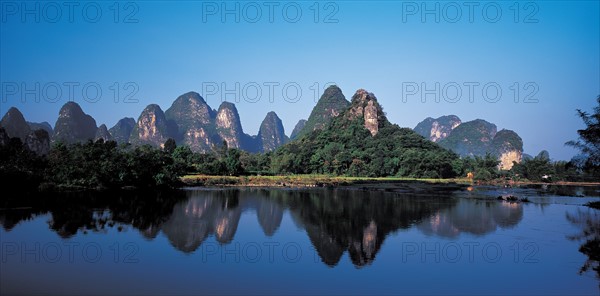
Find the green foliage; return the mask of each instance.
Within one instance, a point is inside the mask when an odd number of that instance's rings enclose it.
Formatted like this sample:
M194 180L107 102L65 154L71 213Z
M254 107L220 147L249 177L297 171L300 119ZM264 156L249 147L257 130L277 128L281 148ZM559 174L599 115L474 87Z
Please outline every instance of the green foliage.
M498 165L499 163L498 159L494 156L488 153L483 157L476 156L474 157L466 157L462 159L461 175L466 176L467 173L472 172L474 175L474 179L488 181L497 178L499 175ZM455 170L459 168L459 164L455 162Z
M270 169L270 165L271 161L270 157L271 153L249 153L244 151L240 151L240 161L244 171L246 174L263 175L271 175Z
M515 132L511 130L504 129L498 132L497 132L492 141L489 148L489 153L499 156L503 152L508 150L512 150L523 151L523 142L520 136Z
M344 111L350 104L346 99L339 87L332 85L326 89L314 108L305 124L303 129L298 132L295 136L296 139L306 135L316 129L320 129L326 126L331 120L334 117L333 114L339 114L344 112Z
M172 156L165 152L147 145L137 147L132 149L127 145L117 146L117 142L99 140L95 142L89 141L83 144L79 143L68 145L60 143L53 147L48 156L48 167L46 168L45 181L61 186L92 189L97 188L118 188L126 186L144 187L173 186L177 184L179 175L185 174L185 166L174 160Z
M38 156L24 145L19 138L11 138L6 145L0 145L0 176L3 186L10 188L19 188L19 190L30 190L37 187L43 180L43 172L47 164L46 159Z
M411 130L387 123L381 128L376 136L372 137L370 133L363 125L363 117L350 121L339 115L322 130L314 131L299 139L281 147L272 154L271 161L271 169L276 174L326 174L373 177L391 176L412 177L443 178L454 177L456 173L451 163L458 158L455 154L440 147L436 144L426 140Z
M586 128L576 131L579 135L579 139L575 141L570 141L565 144L574 147L580 150L585 159L585 161L582 168L588 172L588 174L592 174L595 176L600 177L600 94L596 100L598 104L594 109L594 113L590 114L577 108L578 115L586 125Z
M453 151L462 156L483 156L491 150L489 146L493 139L493 135L496 131L496 126L484 120L479 119L463 123L450 132L450 135L439 142L440 145L445 148Z
M223 165L219 160L215 154L194 154L193 161L194 172L210 175L222 175L225 173L225 169Z
M576 166L571 162L562 161L552 162L547 151L543 150L536 157L525 159L520 163L515 163L509 173L514 177L523 178L532 181L545 181L549 180L556 181L586 181L582 179L584 176L577 172ZM545 175L551 178L545 180L541 177Z
M226 171L228 175L233 176L238 176L243 173L243 169L242 165L240 161L240 150L236 149L228 149L226 156L224 160Z

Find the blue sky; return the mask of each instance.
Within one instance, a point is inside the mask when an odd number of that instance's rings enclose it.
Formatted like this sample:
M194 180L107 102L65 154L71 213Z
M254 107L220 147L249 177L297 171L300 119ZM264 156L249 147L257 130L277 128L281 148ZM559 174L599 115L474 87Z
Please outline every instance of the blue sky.
M332 82L339 85L348 99L359 87L374 92L391 122L411 128L425 118L453 114L465 121L481 118L518 133L523 139L525 152L534 155L545 148L553 159L570 159L577 151L562 144L577 137L576 130L584 127L574 109L591 110L600 91L600 7L597 1L478 2L366 1L282 2L198 1L84 2L70 8L68 2L18 2L1 0L0 28L0 111L2 115L12 106L18 107L29 121L48 121L54 126L60 107L71 97L101 124L111 127L122 117L137 117L147 104L158 103L165 111L177 96L189 91L198 91L213 109L217 109L223 98L236 103L245 133L255 134L268 111L275 111L282 120L288 135L299 119L306 119L325 86Z

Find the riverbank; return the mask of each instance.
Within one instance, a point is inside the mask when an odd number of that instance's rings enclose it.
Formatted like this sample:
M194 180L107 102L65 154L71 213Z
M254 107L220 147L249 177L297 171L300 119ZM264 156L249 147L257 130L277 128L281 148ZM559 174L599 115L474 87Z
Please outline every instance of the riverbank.
M451 184L451 183L468 185L472 184L471 180L466 178L444 179L428 179L408 178L388 177L380 178L358 177L335 176L319 175L305 175L251 176L222 176L200 175L186 175L181 178L182 182L187 186L231 186L254 187L324 187L347 186L362 184L369 184L419 182L437 184Z
M482 185L504 186L545 185L584 186L600 186L600 182L573 182L559 181L551 183L524 181L510 181L499 179L488 181L477 181L467 178L437 179L414 178L398 177L359 177L316 175L288 175L266 176L225 176L203 175L187 175L180 178L184 185L189 187L198 186L216 186L225 187L229 186L238 187L326 187L347 186L371 184L399 183L414 182L436 184Z

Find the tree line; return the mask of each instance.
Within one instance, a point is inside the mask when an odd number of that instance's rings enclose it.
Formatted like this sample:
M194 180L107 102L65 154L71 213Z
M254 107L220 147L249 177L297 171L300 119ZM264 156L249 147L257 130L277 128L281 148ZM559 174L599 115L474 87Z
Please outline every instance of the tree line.
M214 153L194 153L188 146L177 146L173 139L166 140L162 148L155 148L148 145L136 146L101 140L73 144L55 143L48 154L43 156L36 155L18 138L12 138L0 148L0 177L7 186L16 186L27 189L54 189L58 188L93 189L175 187L180 185L180 177L187 174L227 175L231 176L250 175L322 174L371 177L385 177L389 176L423 178L444 178L463 177L471 173L476 180L490 180L498 178L510 178L514 180L547 181L597 181L600 176L600 97L592 115L578 109L578 113L588 128L577 131L581 139L566 143L580 149L582 153L570 161L551 161L547 152L543 151L538 156L524 159L521 163L515 163L510 171L499 171L498 166L499 162L496 156L490 155L460 158L456 154L425 139L409 129L390 124L383 126L373 138L358 119L350 122L335 118L325 129L312 132L272 152L255 154L228 147L225 141Z

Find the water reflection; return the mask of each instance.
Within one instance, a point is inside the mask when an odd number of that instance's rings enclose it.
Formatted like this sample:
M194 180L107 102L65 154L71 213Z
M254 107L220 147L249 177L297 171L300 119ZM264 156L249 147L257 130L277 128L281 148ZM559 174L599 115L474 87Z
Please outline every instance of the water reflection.
M522 204L497 201L453 197L453 191L425 190L408 193L370 190L324 189L303 190L245 189L227 189L222 190L201 190L164 193L150 193L104 194L98 193L76 194L66 194L38 199L23 198L4 201L0 215L0 224L8 231L21 221L46 213L50 213L49 228L64 238L90 231L101 233L115 227L119 229L130 227L138 230L145 238L152 240L162 232L174 248L185 253L195 252L209 236L213 236L220 244L229 244L234 240L242 213L248 211L256 213L258 224L266 236L274 236L282 222L284 212L288 211L293 222L306 233L322 262L329 266L336 266L346 251L354 266L361 267L372 263L388 235L399 230L414 227L424 233L453 239L463 233L482 235L518 224L523 216Z
M426 234L435 234L443 237L454 238L458 237L462 233L467 233L475 235L483 235L495 231L498 227L503 228L508 228L513 227L519 223L523 217L523 207L521 203L491 200L479 200L459 199L455 206L450 208L442 209L433 215L427 220L416 227Z
M539 185L526 185L521 188L534 189L537 195L543 195L566 196L577 197L596 197L600 196L600 190L595 186L576 186L548 184L543 184Z
M228 243L232 240L237 229L242 210L239 205L239 191L211 191L210 194L203 194L192 196L188 199L179 203L174 206L172 214L162 227L163 231L173 246L179 250L188 253L195 251L200 245L209 235L213 234L220 243Z
M294 220L305 229L313 245L323 262L331 267L338 263L344 252L348 252L353 264L360 267L371 263L387 235L399 229L406 229L427 218L442 209L453 206L456 200L448 196L427 195L419 197L407 195L395 196L390 193L371 191L330 190L324 194L293 194L288 197L288 205Z
M159 232L160 227L171 215L175 204L186 198L185 192L179 191L157 192L141 192L133 191L129 192L108 193L104 192L71 193L49 194L41 196L5 196L0 201L0 224L6 231L10 231L20 222L32 219L39 215L50 214L51 218L48 222L50 228L63 238L68 238L80 232L86 233L89 231L102 233L113 227L119 229L130 226L136 229L146 238L153 239Z
M572 240L583 241L583 244L580 246L579 251L589 257L588 258L581 268L579 273L584 273L591 269L596 272L596 276L600 279L600 211L592 209L588 209L584 210L578 209L576 213L566 213L567 220L581 229L581 233L567 237Z

